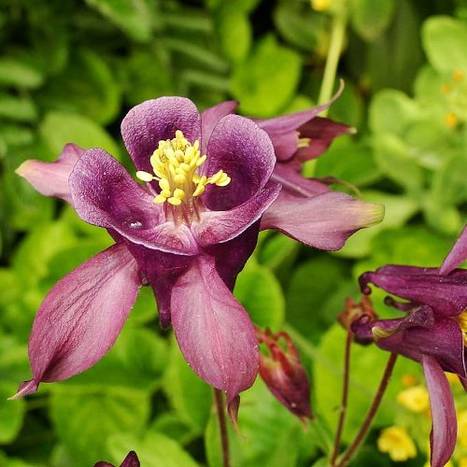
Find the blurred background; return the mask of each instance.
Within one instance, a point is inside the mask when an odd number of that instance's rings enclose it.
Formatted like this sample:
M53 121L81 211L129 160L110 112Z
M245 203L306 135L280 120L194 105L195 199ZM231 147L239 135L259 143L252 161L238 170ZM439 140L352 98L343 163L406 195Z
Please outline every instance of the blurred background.
M358 129L357 135L340 137L325 155L305 168L308 176L333 176L354 185L363 199L385 203L387 216L382 224L354 235L341 252L330 254L307 249L276 233L262 236L254 257L239 277L235 292L258 326L289 330L313 379L312 401L320 423L306 429L269 394L261 381L241 396L240 435L230 433L234 467L325 467L323 453L335 428L339 406L345 333L335 322L347 296L359 297L355 279L362 271L388 263L438 266L465 221L467 201L467 1L458 0L300 0L0 0L0 467L89 467L102 458L118 464L130 448L139 451L143 467L221 466L217 428L209 388L188 369L169 333L159 332L155 303L150 290L143 291L115 348L95 368L65 383L42 386L38 394L25 400L7 401L21 381L30 378L26 345L33 317L43 297L55 281L111 242L106 233L82 222L61 202L40 196L13 171L27 158L54 160L65 143L103 147L127 165L128 159L121 142L118 125L130 106L161 95L188 95L201 109L225 99L238 99L241 113L262 118L299 110L317 103L328 51L338 22L345 35L337 75L347 83L342 97L332 106L329 115ZM422 466L426 463L430 417L419 366L400 360L377 420L354 466ZM369 404L388 356L375 348L355 347L353 355L349 416L343 442L351 440ZM453 381L460 421L459 441L454 465L467 466L467 400ZM394 314L380 305L383 294L373 293L376 308L385 316ZM423 401L413 404L414 387Z

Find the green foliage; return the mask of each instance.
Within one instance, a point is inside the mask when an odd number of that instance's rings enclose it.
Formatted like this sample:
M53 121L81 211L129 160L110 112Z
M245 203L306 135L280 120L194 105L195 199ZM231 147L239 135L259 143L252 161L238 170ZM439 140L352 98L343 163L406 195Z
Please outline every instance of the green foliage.
M344 332L334 323L348 296L358 297L357 275L388 263L438 266L465 222L467 202L467 16L461 2L398 0L280 0L273 2L266 0L112 0L60 1L18 0L1 5L0 14L0 467L87 467L104 458L118 465L130 448L138 451L143 467L217 467L222 464L218 426L210 388L189 369L171 333L158 331L156 302L150 287L142 288L125 327L111 351L92 369L65 382L41 385L40 393L25 400L8 401L20 382L30 378L26 344L34 317L46 293L62 277L113 242L105 230L83 223L68 205L37 194L14 170L27 159L55 160L66 143L73 142L85 148L100 146L128 165L119 130L120 121L131 106L164 95L188 95L202 110L225 99L238 99L240 112L259 119L309 108L317 102L336 15L345 15L347 28L337 77L345 79L345 91L329 111L329 117L355 127L356 134L339 137L322 157L306 164L305 174L334 181L331 187L386 206L384 222L353 235L342 250L331 254L305 248L282 234L262 231L255 253L237 279L234 294L257 326L291 331L313 381L312 400L317 419L306 429L270 394L260 380L242 395L238 434L228 425L233 467L325 467L340 402ZM376 448L380 428L397 423L410 428L418 447L418 457L405 465L424 466L429 422L406 414L395 400L407 374L422 380L419 367L401 358L375 425L353 466L396 465ZM388 354L376 348L354 346L348 422L343 441L350 442L369 404ZM382 304L383 293L375 289L372 295L377 312L384 317L400 316ZM459 408L467 406L460 390L455 393Z

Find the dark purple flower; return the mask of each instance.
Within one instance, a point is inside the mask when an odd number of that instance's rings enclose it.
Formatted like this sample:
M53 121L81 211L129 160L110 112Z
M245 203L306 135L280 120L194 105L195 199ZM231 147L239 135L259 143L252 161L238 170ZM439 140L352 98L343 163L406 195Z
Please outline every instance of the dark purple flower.
M146 184L138 184L118 162L102 149L85 150L68 144L57 162L26 161L17 171L44 195L59 197L69 202L83 220L106 229L115 240L115 245L86 262L57 283L43 302L34 321L29 347L33 379L21 385L17 397L36 391L39 383L63 380L83 371L97 362L115 342L142 285L152 285L157 299L161 324L166 327L172 324L181 350L193 370L209 384L227 393L229 404L238 405L237 395L252 385L258 371L259 357L254 328L246 312L232 295L235 279L255 247L261 218L279 196L282 186L271 179L276 162L273 144L265 131L251 120L233 114L234 102L224 102L200 114L189 98L164 97L144 102L129 111L121 125L124 143L136 167L136 176ZM270 225L295 238L322 248L338 248L352 231L381 218L381 207L357 201L341 193L325 193L305 202L288 204L286 194L281 194L281 200L269 217ZM346 215L345 223L335 220L336 215Z
M260 367L259 372L261 377L271 392L279 401L283 405L291 412L303 420L311 417L310 400L310 387L308 377L302 364L297 350L289 335L285 332L273 333L268 329L264 330L257 329L258 342L264 345L267 353L260 353Z
M430 394L431 407L433 420L431 465L435 467L444 466L448 461L455 447L457 427L453 398L444 371L455 373L464 382L467 375L466 369L467 301L467 270L454 268L466 257L461 251L465 246L465 230L449 254L442 268L423 268L411 266L388 265L380 268L373 272L366 272L360 278L360 283L363 293L371 294L370 283L405 301L400 302L391 297L386 298L385 303L400 310L406 315L401 318L378 320L365 316L353 323L352 329L359 339L373 340L380 348L403 355L419 362L423 365L425 376Z
M135 452L131 450L125 458L120 466L121 467L140 467L140 463L138 458ZM114 467L114 465L110 463L102 461L95 463L94 467Z

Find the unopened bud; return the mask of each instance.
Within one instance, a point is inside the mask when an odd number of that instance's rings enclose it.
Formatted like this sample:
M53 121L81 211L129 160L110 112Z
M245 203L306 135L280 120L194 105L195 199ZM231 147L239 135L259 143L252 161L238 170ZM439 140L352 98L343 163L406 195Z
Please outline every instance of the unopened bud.
M310 406L310 386L307 374L300 360L298 352L289 335L285 332L281 332L274 334L268 329L264 330L257 329L257 336L259 344L264 344L264 349L267 353L260 352L260 375L273 395L291 412L303 420L312 417Z
M131 450L125 458L120 466L121 467L140 467L140 463L138 458L135 452ZM94 467L115 467L111 464L107 462L101 462L103 461L96 463Z
M353 332L354 341L360 344L365 345L373 342L373 337L368 326L369 323L378 318L373 308L371 300L369 296L363 295L360 302L356 303L350 296L345 301L345 308L338 316L338 321L345 330Z

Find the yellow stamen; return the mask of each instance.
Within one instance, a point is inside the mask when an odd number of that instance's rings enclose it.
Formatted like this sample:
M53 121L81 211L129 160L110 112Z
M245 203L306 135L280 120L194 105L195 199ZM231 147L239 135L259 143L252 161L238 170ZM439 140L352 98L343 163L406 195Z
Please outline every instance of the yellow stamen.
M298 139L297 148L304 148L309 147L311 140L311 138L307 138L303 137Z
M416 456L416 448L414 443L408 434L404 427L393 426L383 430L380 435L377 442L378 449L382 452L388 453L391 459L396 462L400 462L405 461Z
M204 193L206 186L210 184L223 187L230 183L231 178L222 170L209 177L197 173L197 169L201 167L206 160L206 155L201 155L198 139L192 145L184 136L182 131L177 130L173 139L159 141L158 146L150 158L150 163L153 169L154 175L144 171L138 171L135 176L143 181L148 182L157 180L161 191L154 199L154 203L161 204L167 202L173 206L178 206Z
M454 128L457 126L458 120L458 119L455 113L453 112L448 112L445 116L444 123L450 128Z
M397 402L404 407L409 410L416 413L421 413L427 411L429 408L429 396L428 392L424 386L419 385L411 387L400 392L397 397Z
M467 346L467 310L464 310L457 318L458 323L463 334L464 346Z

